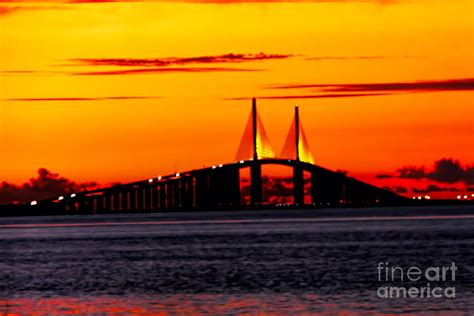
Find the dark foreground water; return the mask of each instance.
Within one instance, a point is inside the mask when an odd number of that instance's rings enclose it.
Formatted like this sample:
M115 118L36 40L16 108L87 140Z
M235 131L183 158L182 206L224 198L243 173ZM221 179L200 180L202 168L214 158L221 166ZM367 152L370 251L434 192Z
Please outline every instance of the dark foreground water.
M387 209L388 217L370 214L370 210L352 213L345 211L330 212L300 211L233 212L178 214L149 214L8 218L0 218L0 315L58 314L129 315L233 315L237 314L256 315L354 315L397 314L474 315L474 208L452 209L456 216L449 216L449 207L440 212L428 213L423 210L400 210ZM447 271L447 280L432 281L422 278L417 282L379 281L378 262L407 269L413 266L423 269L456 265L455 281ZM380 298L376 291L383 286L426 287L428 282L431 288L455 288L455 298Z

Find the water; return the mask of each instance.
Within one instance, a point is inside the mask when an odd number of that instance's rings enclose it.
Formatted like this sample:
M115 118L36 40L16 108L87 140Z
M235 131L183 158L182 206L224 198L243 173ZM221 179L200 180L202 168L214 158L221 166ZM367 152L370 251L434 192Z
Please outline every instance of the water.
M387 313L472 315L474 311L474 216L437 214L422 216L415 211L411 217L401 217L392 212L390 217L369 217L361 211L362 217L352 217L343 212L332 214L307 210L268 212L255 213L237 212L175 214L146 214L8 218L0 218L0 315L37 313L42 314L122 314L151 315L258 314L295 315L308 314L373 315ZM378 298L377 289L388 284L378 281L377 265L380 261L404 267L448 266L454 262L458 268L455 281L435 282L430 286L455 286L456 298ZM425 282L404 283L424 287Z

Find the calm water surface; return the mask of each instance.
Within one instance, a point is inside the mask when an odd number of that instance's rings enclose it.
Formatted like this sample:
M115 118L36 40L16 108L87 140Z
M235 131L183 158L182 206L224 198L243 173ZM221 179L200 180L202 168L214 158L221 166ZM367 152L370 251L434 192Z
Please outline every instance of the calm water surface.
M474 215L453 216L369 217L327 217L308 210L299 212L286 211L252 214L231 212L166 215L146 214L12 218L0 218L0 315L31 314L88 314L185 315L226 314L299 315L308 314L345 315L407 314L474 315ZM389 284L378 281L377 266L379 262L408 267L448 266L454 261L458 267L455 281L441 282L439 286L455 286L456 298L383 299L376 296L376 289ZM407 284L421 286L426 282Z

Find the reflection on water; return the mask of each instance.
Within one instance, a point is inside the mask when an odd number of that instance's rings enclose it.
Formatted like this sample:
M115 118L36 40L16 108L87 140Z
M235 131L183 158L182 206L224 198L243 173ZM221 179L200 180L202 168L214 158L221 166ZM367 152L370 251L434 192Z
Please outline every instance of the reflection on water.
M474 310L474 220L472 216L447 218L442 216L403 218L328 218L322 219L307 211L298 214L286 213L254 215L251 220L224 215L220 219L212 214L187 215L170 219L163 225L163 219L144 214L104 216L7 219L0 219L0 315L89 314L182 315L229 314L295 315L302 314L345 315L395 314L403 312L419 315L423 312L445 314L469 313ZM381 285L377 280L377 264L382 261L406 267L448 266L454 260L458 268L455 299L379 299L375 290Z
M0 303L4 315L27 314L34 310L38 315L56 313L60 313L64 315L84 314L99 314L156 315L210 315L263 314L285 313L294 315L308 313L325 313L333 315L337 312L341 315L347 314L349 306L336 306L336 304L323 304L316 295L307 294L297 297L275 295L271 297L259 295L225 295L197 294L195 295L182 295L130 298L101 297L97 298L54 298L34 300L30 299L17 299L10 302L4 301Z
M8 316L19 315L75 315L79 314L96 315L217 315L345 315L396 315L402 312L406 315L459 315L459 311L440 308L442 301L435 304L427 302L423 305L423 309L407 307L405 301L392 302L388 307L374 302L367 301L362 297L355 297L335 295L324 299L314 294L274 294L270 295L254 294L186 294L176 295L166 295L131 297L87 297L73 298L67 297L34 299L28 298L22 298L11 300L0 300L0 315Z

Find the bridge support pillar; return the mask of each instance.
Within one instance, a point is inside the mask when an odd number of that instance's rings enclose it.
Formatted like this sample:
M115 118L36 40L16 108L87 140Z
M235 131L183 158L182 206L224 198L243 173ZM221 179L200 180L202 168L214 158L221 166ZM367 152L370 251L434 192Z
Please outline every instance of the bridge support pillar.
M121 194L121 210L129 210L129 191L122 191Z
M181 197L180 184L180 180L177 180L173 181L173 198L172 196L173 202L173 207L175 208L179 208L181 205Z
M229 173L227 187L228 187L229 205L235 207L240 205L241 198L240 189L240 179L239 170L235 168L229 171Z
M200 174L196 176L195 191L195 202L197 207L200 208L207 208L210 204L209 197L209 192L210 188L209 183L209 176L206 174Z
M251 188L250 187L251 204L254 205L260 204L263 202L263 198L262 177L261 164L258 163L258 161L254 160L251 166L251 184L250 182Z
M149 185L143 188L144 194L144 204L143 209L149 210L152 209L153 206L152 187L153 189L152 185Z
M193 207L194 205L194 179L192 176L188 176L190 177L187 177L185 182L186 192L186 196L185 207L189 209Z
M137 210L137 202L136 204L137 197L137 189L134 188L130 190L129 195L129 200L130 210Z
M166 192L167 204L167 208L170 209L174 207L174 186L172 181L168 181L167 183L166 181Z
M159 186L155 185L154 184L151 188L152 204L152 209L155 210L159 209Z
M311 175L311 201L313 205L318 207L320 203L319 196L318 184L319 180L315 172L312 172Z
M304 204L304 185L303 170L299 164L296 164L293 168L293 189L294 205L299 206L305 205Z
M162 184L159 184L159 207L160 209L164 209L167 207L166 190L166 186L164 183L160 183Z
M113 210L116 211L121 210L120 202L120 198L119 193L118 191L114 191L113 194Z

